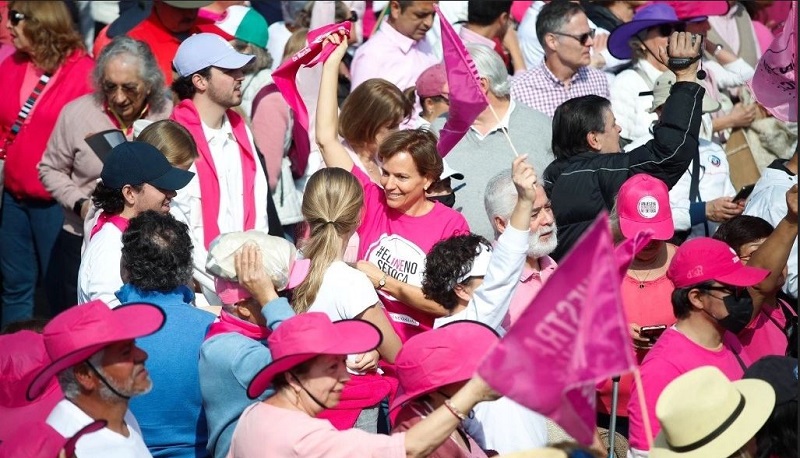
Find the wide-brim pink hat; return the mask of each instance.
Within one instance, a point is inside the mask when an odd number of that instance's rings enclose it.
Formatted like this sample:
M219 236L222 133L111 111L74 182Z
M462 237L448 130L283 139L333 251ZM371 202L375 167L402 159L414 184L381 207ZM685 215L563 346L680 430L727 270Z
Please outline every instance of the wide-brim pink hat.
M279 328L272 333L268 339L267 345L273 357L273 361L256 374L246 390L248 395L252 400L261 395L271 384L275 376L287 371L300 364L320 355L343 355L363 353L377 348L382 340L382 335L378 328L366 321L353 319L332 322L326 314L319 312L307 312L293 317L283 322Z
M396 357L395 369L399 383L398 391L389 409L394 410L409 401L450 384L467 381L476 373L478 366L488 352L499 340L497 333L487 325L476 321L465 320L453 322L441 327L417 335L407 340Z
M0 444L0 458L56 458L63 448L67 457L75 457L75 450L79 439L85 435L93 433L104 428L108 423L104 420L96 420L83 427L69 438L63 436L51 426L43 421L37 422L20 429L14 437Z
M26 395L29 400L37 398L56 375L66 369L85 361L95 353L112 343L146 336L157 332L165 323L165 315L162 309L152 304L140 303L127 304L111 309L102 301L97 300L72 307L53 318L45 327L43 334L45 346L52 362L40 371L29 385Z

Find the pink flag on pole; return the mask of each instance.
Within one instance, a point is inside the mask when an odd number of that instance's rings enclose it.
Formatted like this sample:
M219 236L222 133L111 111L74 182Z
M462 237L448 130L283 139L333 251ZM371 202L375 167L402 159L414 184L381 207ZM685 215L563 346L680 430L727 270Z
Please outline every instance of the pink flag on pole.
M488 106L489 102L481 88L478 72L462 41L441 13L438 6L434 6L440 21L444 62L446 70L449 89L449 109L448 118L439 133L438 150L441 156L445 157L450 151L463 137L479 114Z
M295 114L295 122L299 123L306 132L309 126L309 120L307 108L298 90L296 79L297 73L301 66L312 67L326 60L331 53L335 50L335 46L323 47L323 41L328 35L345 31L346 37L350 37L352 22L347 21L340 23L327 25L309 32L307 39L308 45L296 53L288 60L280 65L272 74L273 80L289 106Z
M633 257L650 239L650 234L642 234L625 242L615 251L606 212L599 216L504 337L482 362L478 372L496 391L529 408L553 419L578 441L584 444L591 444L595 425L595 393L597 382L634 369L636 365L620 295L621 273L626 270Z
M789 15L779 36L775 38L769 48L764 52L757 65L755 74L749 84L756 101L763 106L776 118L785 122L796 122L798 109L797 38L798 21L797 10L797 2L791 2Z

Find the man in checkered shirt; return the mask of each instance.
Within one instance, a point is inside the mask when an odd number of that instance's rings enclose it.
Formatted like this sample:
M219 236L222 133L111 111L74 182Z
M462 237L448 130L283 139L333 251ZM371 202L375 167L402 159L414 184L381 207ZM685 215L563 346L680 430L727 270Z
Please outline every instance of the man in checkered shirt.
M511 85L511 95L513 99L552 117L557 107L569 99L592 94L608 98L610 97L607 78L603 72L589 66L591 59L591 49L593 45L594 29L589 29L588 18L579 4L564 0L554 0L543 7L537 18L536 26L537 36L544 49L545 57L542 64L527 71L514 78Z

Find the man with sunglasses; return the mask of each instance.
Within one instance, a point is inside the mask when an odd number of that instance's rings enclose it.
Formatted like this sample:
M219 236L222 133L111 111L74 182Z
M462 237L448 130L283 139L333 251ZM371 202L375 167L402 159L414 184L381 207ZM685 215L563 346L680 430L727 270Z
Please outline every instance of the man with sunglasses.
M544 6L537 17L536 26L537 36L544 50L545 57L542 64L523 73L511 82L511 95L513 99L545 114L552 118L557 107L569 99L587 95L597 95L606 98L610 97L607 78L604 72L591 67L591 49L594 44L595 30L590 28L587 17L580 5L566 0L554 0Z
M647 412L642 412L637 396L632 396L628 405L629 419L629 441L634 457L643 456L648 447L645 435L643 416L648 414L653 435L658 434L659 425L655 413L656 401L667 384L682 374L701 366L716 366L731 380L740 380L751 360L743 350L736 336L751 321L755 311L754 302L748 290L764 282L770 274L769 270L744 265L733 250L721 241L703 237L690 240L679 247L666 274L675 287L672 297L673 311L678 322L663 333L643 361L640 368L642 388L634 382L632 390L643 389Z

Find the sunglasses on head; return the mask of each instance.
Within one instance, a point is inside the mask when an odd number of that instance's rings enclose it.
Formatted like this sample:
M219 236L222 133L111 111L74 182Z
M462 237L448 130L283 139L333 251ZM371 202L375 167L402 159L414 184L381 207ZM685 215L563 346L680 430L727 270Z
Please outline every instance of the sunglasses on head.
M595 29L590 29L589 32L584 33L580 35L575 35L559 32L551 32L555 35L568 37L572 38L576 40L583 46L585 46L587 41L591 38L593 39L595 36Z
M9 23L13 26L17 26L21 20L28 18L25 14L15 10L9 10L8 13L8 19Z

